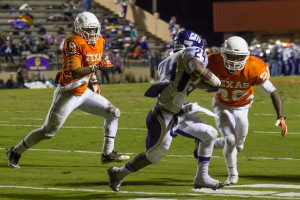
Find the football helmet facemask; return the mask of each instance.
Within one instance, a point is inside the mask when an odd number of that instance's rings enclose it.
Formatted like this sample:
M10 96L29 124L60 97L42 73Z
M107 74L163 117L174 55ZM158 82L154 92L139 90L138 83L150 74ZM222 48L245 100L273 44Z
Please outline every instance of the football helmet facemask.
M237 36L232 36L225 41L221 48L221 54L223 58L225 66L230 72L235 72L244 68L246 61L249 57L250 53L247 42L242 38Z
M190 46L198 47L202 49L205 49L206 47L206 45L204 41L199 35L192 31L188 30L186 30L179 32L174 38L174 52L181 50L187 47L192 47Z
M93 45L95 44L98 39L100 35L101 24L99 22L97 18L93 13L88 12L84 11L86 12L79 13L76 18L74 22L75 32L79 35L84 39L85 39L88 44Z

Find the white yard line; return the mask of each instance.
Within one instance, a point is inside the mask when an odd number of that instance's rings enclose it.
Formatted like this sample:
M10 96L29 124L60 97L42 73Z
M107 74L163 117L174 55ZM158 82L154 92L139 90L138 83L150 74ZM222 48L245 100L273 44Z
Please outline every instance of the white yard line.
M99 126L95 127L91 126L87 127L75 126L62 126L61 129L65 129L63 128L70 129L103 129L103 127ZM43 125L31 125L17 124L0 124L0 126L11 127L38 127L38 128L42 126ZM148 129L144 128L131 128L123 127L119 127L118 130L138 130L145 131ZM1 120L0 122L1 123Z
M279 131L252 131L250 132L257 133L270 133L275 134L273 133L278 134L281 132ZM294 132L289 132L286 134L300 134L300 133Z
M38 128L42 126L43 125L32 125L26 124L28 125L20 124L4 124L10 121L0 121L0 128L1 126L8 127L33 127ZM60 128L65 129L101 129L104 127L98 126L90 126L86 127L80 126L63 126ZM132 130L145 131L148 129L144 128L134 128L122 127L117 128L120 130ZM279 131L250 131L248 132L257 133L264 133L279 134ZM288 132L288 134L300 134L300 133L296 132ZM35 119L38 120L40 119Z
M153 195L153 196L157 195L176 196L176 197L181 196L207 196L208 193L211 196L224 196L228 197L228 196L244 198L255 198L278 199L282 199L282 198L294 200L300 199L300 193L296 192L270 191L248 190L221 189L214 191L210 189L204 188L206 189L192 189L192 193L173 193L175 192L169 193L149 192L145 192L139 191L141 192L127 191L120 191L117 193L130 194ZM115 193L114 191L108 190L83 189L51 187L48 188L44 187L17 186L4 185L0 185L0 188L13 188L18 189L37 190L41 190L64 191L82 192L101 193ZM255 187L260 188L260 184L253 185L242 185L239 187ZM280 188L275 184L270 184L268 188ZM288 185L293 187L297 187L300 185ZM139 197L135 199L140 199ZM148 199L150 198L145 198Z
M11 118L9 119L16 120L39 120L40 121L45 119L39 118Z
M30 151L40 151L57 152L72 153L76 153L93 154L101 154L102 152L85 151L83 150L66 150L48 149L27 149ZM300 161L300 159L292 158L281 158L275 157L277 158L258 157L239 157L239 159L250 159L267 160L285 160L296 161ZM183 158L189 157L193 157L193 155L166 155L164 156L173 157L185 157ZM122 152L122 154L129 154L127 155L138 154L136 153L126 153ZM221 156L211 156L214 158L224 158ZM5 150L8 148L4 148L0 147L0 150Z

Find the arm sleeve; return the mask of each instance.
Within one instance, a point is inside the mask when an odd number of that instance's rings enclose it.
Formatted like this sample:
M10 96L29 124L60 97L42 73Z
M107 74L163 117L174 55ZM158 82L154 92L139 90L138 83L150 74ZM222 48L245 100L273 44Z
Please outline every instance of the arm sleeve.
M260 87L263 91L263 92L269 96L270 96L272 92L276 90L276 89L273 85L270 80L267 80L265 81L261 84L259 85Z

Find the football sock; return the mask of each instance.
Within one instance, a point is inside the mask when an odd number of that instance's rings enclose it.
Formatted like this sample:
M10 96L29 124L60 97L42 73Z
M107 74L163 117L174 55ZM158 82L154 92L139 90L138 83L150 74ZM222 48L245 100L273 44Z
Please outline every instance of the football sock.
M13 148L13 151L17 153L21 154L29 148L38 143L42 140L46 138L42 136L41 131L42 129L40 128L35 130L34 130L27 135L22 141Z
M236 165L235 167L227 167L228 175L231 176L238 176L238 173Z
M208 170L209 162L199 162L197 168L197 173L196 177L199 178L205 178L203 177L208 176Z
M27 148L24 144L24 140L21 141L21 142L14 147L13 146L13 150L12 148L13 152L20 154L22 154L25 150L26 152Z
M119 171L118 175L120 179L125 179L123 178L130 174L133 173L133 172L128 169L127 169L126 165L128 164L123 165L120 169L119 167Z
M103 148L102 152L104 155L108 155L110 153L114 150L114 142L115 138L114 137L104 136Z

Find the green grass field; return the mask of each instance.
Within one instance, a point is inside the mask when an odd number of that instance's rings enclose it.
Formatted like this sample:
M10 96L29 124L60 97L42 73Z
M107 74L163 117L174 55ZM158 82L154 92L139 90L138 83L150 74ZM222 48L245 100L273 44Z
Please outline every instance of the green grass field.
M193 181L196 171L196 161L192 156L194 145L193 140L179 136L173 140L170 149L159 164L150 166L138 172L127 177L118 193L112 192L108 186L108 177L106 171L111 164L101 164L100 160L103 137L102 127L104 118L87 114L79 110L73 112L62 127L51 140L45 140L23 154L20 163L21 169L12 169L7 167L6 149L18 143L32 130L42 125L52 101L53 89L46 89L0 90L0 200L32 199L71 200L78 199L82 200L91 199L194 199L256 199L300 199L300 76L297 77L285 77L271 78L281 95L289 133L285 138L281 138L280 128L274 126L276 116L270 98L264 94L256 87L255 92L255 99L249 113L250 126L244 150L238 154L238 166L240 178L238 185L233 187L227 187L216 191L204 189L198 190L193 190ZM102 94L121 110L121 114L115 148L120 153L133 156L145 150L146 127L145 120L148 111L154 106L156 99L147 98L142 95L151 84L138 84L101 85ZM210 165L210 176L224 182L228 176L221 150L214 150ZM195 90L186 101L198 102L202 106L211 109L211 101L213 94ZM215 126L213 119L209 116L201 115L207 122ZM115 166L122 166L122 163L116 163Z

